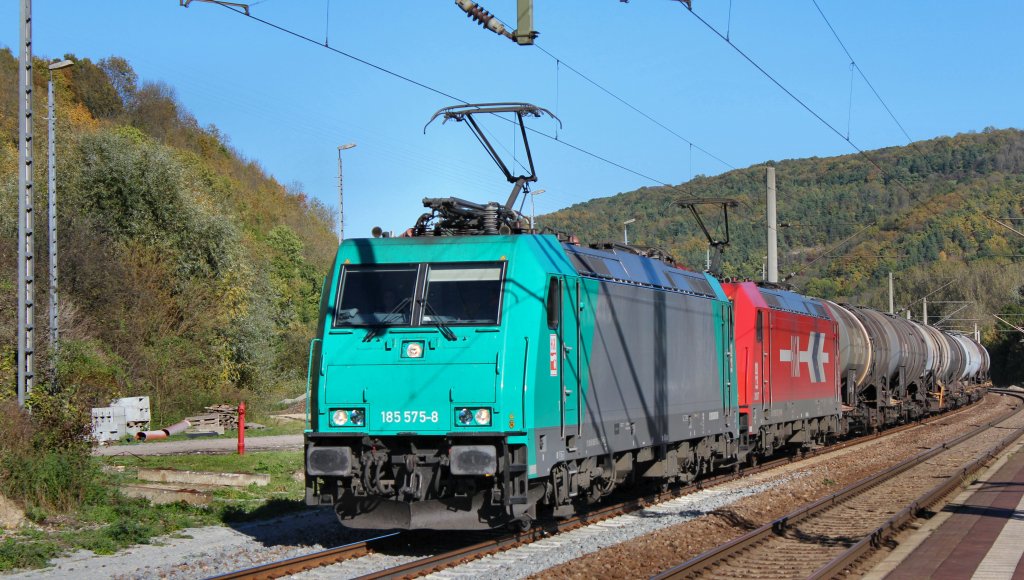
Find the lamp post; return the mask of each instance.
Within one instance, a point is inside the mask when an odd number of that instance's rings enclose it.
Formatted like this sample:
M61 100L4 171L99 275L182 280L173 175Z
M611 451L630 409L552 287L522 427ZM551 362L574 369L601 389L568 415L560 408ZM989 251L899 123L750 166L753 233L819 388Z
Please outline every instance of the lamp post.
M623 222L623 228L624 226L623 234L624 244L629 245L628 238L628 225L637 221L635 217L630 219Z
M344 241L344 214L343 183L342 160L341 152L355 147L356 143L351 143L339 146L338 147L338 179L339 201L339 242Z
M546 191L545 189L541 189L529 192L531 196L530 198L531 202L531 221L530 223L532 231L536 232L535 215L535 210L534 197Z
M50 358L49 365L52 384L56 387L56 368L58 348L58 337L59 325L58 321L57 218L56 193L56 142L55 131L56 117L53 75L54 71L70 67L76 64L70 60L63 60L49 65L48 98L48 231L49 253L49 334Z

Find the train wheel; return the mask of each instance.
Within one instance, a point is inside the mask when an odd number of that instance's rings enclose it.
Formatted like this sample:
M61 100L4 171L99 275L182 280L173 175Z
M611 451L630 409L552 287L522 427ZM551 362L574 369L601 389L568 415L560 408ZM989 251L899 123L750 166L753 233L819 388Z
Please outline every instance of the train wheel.
M528 514L523 514L509 524L510 527L515 531L522 533L528 532L533 526L533 520Z

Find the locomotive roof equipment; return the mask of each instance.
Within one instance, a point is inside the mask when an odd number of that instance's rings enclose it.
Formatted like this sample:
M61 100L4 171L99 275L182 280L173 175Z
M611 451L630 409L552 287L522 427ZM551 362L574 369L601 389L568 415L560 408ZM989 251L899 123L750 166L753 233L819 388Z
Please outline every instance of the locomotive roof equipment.
M528 183L536 182L537 178L524 121L524 116L540 117L546 114L561 125L560 119L548 110L528 103L514 102L469 104L446 107L437 111L424 127L424 131L439 115L444 117L442 124L450 120L458 122L465 121L471 131L501 170L508 182L515 185L504 207L506 211L511 211L521 191L529 191ZM529 166L529 175L514 176L488 139L475 119L474 115L487 114L496 115L502 113L514 113L516 122L519 127Z
M681 200L677 202L679 206L690 209L697 223L708 240L712 255L710 266L708 272L721 279L724 248L730 242L728 212L729 207L739 207L739 202L731 198L691 198ZM723 211L725 236L723 240L717 240L709 231L697 209L696 205L720 205Z
M529 194L529 184L538 181L525 126L525 117L540 117L547 114L561 125L561 121L548 110L528 103L507 102L503 103L468 104L446 107L437 111L424 127L424 134L429 125L438 117L443 117L442 124L450 120L461 122L465 121L470 130L502 172L508 182L513 184L513 189L504 205L494 202L482 204L452 197L444 198L424 198L423 204L432 211L422 215L412 229L411 236L438 235L467 235L520 233L532 230L532 224L527 223L519 212L513 208L522 191ZM497 115L512 112L519 127L529 166L529 174L514 175L493 146L474 117L476 115Z

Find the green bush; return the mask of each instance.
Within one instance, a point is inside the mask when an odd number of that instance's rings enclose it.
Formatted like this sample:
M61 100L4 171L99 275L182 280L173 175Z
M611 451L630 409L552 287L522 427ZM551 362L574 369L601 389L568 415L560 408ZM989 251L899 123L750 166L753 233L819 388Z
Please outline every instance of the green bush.
M39 568L45 566L51 558L55 557L61 551L54 543L26 541L14 538L7 538L0 545L0 571L22 568Z
M15 401L0 402L0 410L5 420L0 422L0 492L25 507L27 511L67 512L105 493L98 481L98 467L89 455L90 447L86 438L89 429L88 417L89 410L73 404L71 399L47 393L45 389L37 388L30 397L32 415L17 406Z
M27 455L13 454L0 457L0 486L5 496L29 506L34 506L48 511L65 512L74 509L87 500L103 493L97 481L98 470L89 456L77 450L49 450Z

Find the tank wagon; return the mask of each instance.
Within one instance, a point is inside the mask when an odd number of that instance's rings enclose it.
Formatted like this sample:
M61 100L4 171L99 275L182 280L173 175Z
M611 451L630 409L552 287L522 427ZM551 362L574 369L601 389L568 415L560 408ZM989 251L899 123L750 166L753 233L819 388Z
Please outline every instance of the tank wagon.
M966 336L951 334L904 318L857 306L823 301L838 324L840 339L840 390L846 418L851 429L859 431L872 431L884 426L911 420L948 408L959 406L980 396L980 391L968 388L988 378L987 353L983 347ZM968 361L977 361L969 370Z
M518 521L525 524L542 512L568 515L580 504L595 501L628 479L653 478L688 481L738 457L738 412L735 374L732 307L717 279L624 251L588 249L562 242L551 234L345 240L323 293L321 327L311 355L311 428L306 437L307 500L312 504L334 503L344 525L357 528L488 528Z

